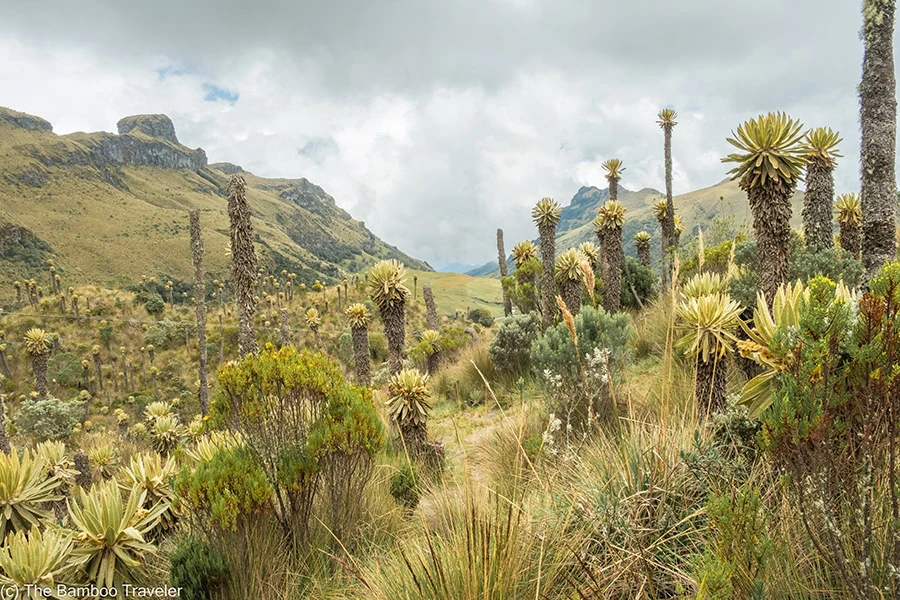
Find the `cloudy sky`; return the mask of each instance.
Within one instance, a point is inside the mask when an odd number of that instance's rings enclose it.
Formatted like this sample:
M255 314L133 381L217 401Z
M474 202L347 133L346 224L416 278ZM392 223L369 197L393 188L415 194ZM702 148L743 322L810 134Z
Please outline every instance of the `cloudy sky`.
M28 2L0 0L0 104L49 119L57 132L114 130L117 119L128 114L164 112L173 118L181 142L205 149L211 161L230 161L262 176L305 177L325 188L340 205L390 243L433 264L482 263L495 256L494 230L503 226L508 244L536 235L528 211L537 199L550 195L565 205L581 185L606 186L599 165L609 157L620 157L627 166L623 186L663 188L662 134L654 120L659 108L673 106L680 114L674 145L675 194L718 183L726 174L718 159L729 151L724 137L743 120L764 111L785 110L810 126L829 125L842 132L844 158L836 174L838 192L857 190L858 138L856 86L861 72L860 2L851 0L628 0L318 0L236 2L203 0Z

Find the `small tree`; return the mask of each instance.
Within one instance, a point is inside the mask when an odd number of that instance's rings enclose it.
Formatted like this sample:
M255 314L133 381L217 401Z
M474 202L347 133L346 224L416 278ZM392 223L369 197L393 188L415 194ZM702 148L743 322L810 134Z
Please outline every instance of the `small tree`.
M24 346L31 359L32 365L32 370L35 382L36 389L39 397L44 398L48 395L47 380L47 369L50 352L51 342L50 335L42 329L36 328L32 328L25 333L24 340Z

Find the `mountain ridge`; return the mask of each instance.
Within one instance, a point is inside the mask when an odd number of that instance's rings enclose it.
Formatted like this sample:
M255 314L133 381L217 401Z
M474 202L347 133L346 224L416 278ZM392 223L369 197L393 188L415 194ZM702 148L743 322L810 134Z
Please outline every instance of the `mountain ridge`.
M206 269L210 276L228 280L230 272L226 253L229 241L226 190L230 175L240 172L246 179L261 266L275 272L284 269L298 274L298 282L336 282L346 273L356 272L383 258L395 258L414 270L431 271L430 266L378 238L338 205L324 189L304 178L263 178L227 162L208 164L205 150L185 148L177 139L172 121L165 115L132 115L117 122L118 133L98 132L57 135L46 119L0 107L0 297L10 297L11 280L33 278L52 257L65 283L132 284L143 275L191 280L187 211L195 208L201 212L206 249Z

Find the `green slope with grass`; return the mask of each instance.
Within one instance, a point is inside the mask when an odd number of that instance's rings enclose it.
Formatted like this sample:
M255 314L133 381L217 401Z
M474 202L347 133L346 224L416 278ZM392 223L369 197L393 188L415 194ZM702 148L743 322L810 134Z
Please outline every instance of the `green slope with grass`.
M53 258L65 286L80 283L120 285L136 282L142 276L186 280L191 278L188 211L196 208L201 214L207 255L205 266L211 276L227 280L229 231L226 191L231 173L241 172L247 181L248 199L252 208L261 266L279 272L284 269L297 274L299 283L334 282L347 272L357 272L383 258L396 258L411 268L427 271L431 267L379 239L345 211L323 189L304 179L265 179L227 163L206 164L205 152L181 146L172 132L158 132L161 115L140 116L125 124L139 128L118 135L99 132L55 135L47 121L0 107L0 298L9 299L14 279L37 278L47 259Z

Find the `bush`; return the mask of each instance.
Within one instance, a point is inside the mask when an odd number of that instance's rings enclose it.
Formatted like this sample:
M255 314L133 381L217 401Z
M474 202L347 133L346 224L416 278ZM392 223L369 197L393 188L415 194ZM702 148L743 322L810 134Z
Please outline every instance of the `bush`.
M179 324L168 319L164 319L150 325L144 334L143 341L143 345L153 345L157 350L168 349L178 345L184 338L179 329Z
M609 360L611 367L621 364L625 357L626 345L631 332L631 322L628 314L620 313L611 315L601 308L596 309L586 305L575 318L575 326L578 338L579 354L582 358L592 355L597 348L604 348L610 352ZM536 373L540 376L547 370L561 377L571 379L580 379L579 362L571 336L563 322L547 329L544 335L533 342L530 351L531 362Z
M82 379L83 370L80 359L73 354L69 353L58 353L52 355L48 363L48 378L55 381L60 385L66 387L77 386Z
M144 307L149 315L154 316L162 314L165 309L165 304L163 298L158 294L149 294L144 302Z
M492 327L494 320L490 313L486 309L480 308L469 309L468 316L468 320L469 320L484 327Z
M193 510L207 515L210 525L223 529L235 530L239 522L247 523L267 507L272 497L272 489L261 466L244 446L219 450L209 461L203 462L193 470L183 469L176 480L175 489L181 497L186 500Z
M181 592L180 596L187 600L210 600L215 596L215 592L225 583L229 570L225 558L211 549L208 544L193 537L183 538L170 557L170 582L173 587L180 588Z
M37 441L60 440L67 438L78 423L84 413L83 402L76 400L64 401L54 397L28 399L23 402L16 413L14 421L19 432L34 437Z
M621 302L623 308L638 309L646 305L658 296L656 271L651 267L642 265L635 259L631 257L626 257L625 268L622 275ZM634 292L636 292L640 302L635 297ZM634 285L634 291L631 290Z
M489 350L490 357L499 371L513 375L521 375L527 373L530 367L530 350L533 343L537 338L540 330L540 322L536 315L532 313L516 315L506 318L490 343Z
M393 474L390 479L390 492L392 497L401 505L411 510L416 508L419 502L419 493L416 481L416 476L409 464L405 464Z
M848 287L856 287L862 281L863 271L861 263L848 253L836 248L831 248L817 252L810 252L804 249L792 255L788 277L790 281L800 280L805 283L812 278L821 275L835 281L843 281Z

